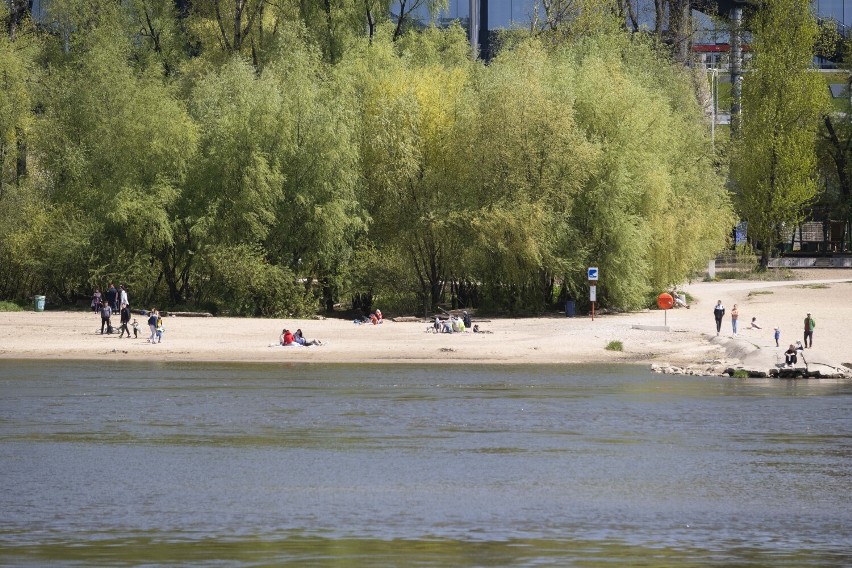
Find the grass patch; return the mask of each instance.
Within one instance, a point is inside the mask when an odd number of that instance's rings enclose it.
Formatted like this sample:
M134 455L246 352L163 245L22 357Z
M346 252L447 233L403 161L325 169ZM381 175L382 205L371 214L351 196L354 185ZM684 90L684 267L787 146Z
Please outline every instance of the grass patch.
M757 291L753 291L749 292L748 297L758 296L763 295L770 295L775 293L773 291L765 290L755 290Z
M623 350L623 344L622 342L617 340L613 340L608 343L605 348L606 350L622 352Z
M749 375L747 371L742 369L736 369L733 375L733 378L742 379L748 378Z
M796 288L805 289L827 289L831 287L827 284L824 284L820 283L818 284L809 284L797 285Z
M0 312L17 312L24 311L22 307L12 302L6 301L0 301Z

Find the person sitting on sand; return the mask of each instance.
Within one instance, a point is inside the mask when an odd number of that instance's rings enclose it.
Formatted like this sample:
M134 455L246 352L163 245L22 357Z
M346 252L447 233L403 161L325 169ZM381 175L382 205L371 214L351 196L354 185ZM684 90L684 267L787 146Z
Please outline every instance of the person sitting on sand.
M682 293L678 293L674 288L671 293L676 307L684 307L688 309L691 307L687 305L685 295Z
M756 316L752 317L750 327L752 329L762 329L762 327L757 323L757 319Z
M790 344L790 345L787 351L785 351L785 365L789 367L797 363L797 350L795 344Z
M295 341L294 335L287 329L283 329L280 338L280 344L284 346L288 346L299 345Z
M321 340L306 340L304 337L301 329L297 329L293 336L295 342L303 346L310 346L314 345L321 346L322 344Z

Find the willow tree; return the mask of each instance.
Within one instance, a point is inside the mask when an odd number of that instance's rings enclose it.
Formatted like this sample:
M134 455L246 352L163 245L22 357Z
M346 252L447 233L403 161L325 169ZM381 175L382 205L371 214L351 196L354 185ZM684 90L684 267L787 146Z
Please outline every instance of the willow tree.
M323 62L321 51L300 35L293 37L264 70L276 83L282 98L282 135L287 142L282 148L281 162L285 197L275 206L275 222L264 246L270 261L289 267L306 285L306 292L313 293L318 283L325 309L330 312L347 282L356 237L365 230L364 216L356 194L360 181L358 131L356 99L345 73L336 73L333 67Z
M710 162L708 142L696 100L688 86L690 78L657 53L641 44L631 44L622 36L596 38L570 49L577 61L577 122L599 149L599 156L593 173L578 196L571 222L587 247L587 265L598 266L603 276L599 300L616 307L633 308L643 305L648 293L669 283L683 279L723 247L731 220L730 206L720 177L715 173Z
M44 111L37 124L38 144L34 150L45 173L44 182L47 195L66 219L82 218L78 226L93 228L94 232L69 241L63 264L78 272L80 289L115 276L132 279L137 298L151 294L160 271L151 267L152 255L164 261L175 237L174 215L178 197L195 147L195 128L173 89L163 84L159 70L140 74L129 65L131 44L115 27L98 27L87 34L53 69L43 96Z
M474 143L479 155L472 158L478 165L471 183L476 189L476 201L471 209L468 240L475 245L467 250L466 258L472 278L484 285L486 298L501 307L538 311L551 304L555 282L580 269L585 245L571 226L570 220L577 196L594 169L597 150L576 124L574 102L574 68L566 60L551 56L538 41L530 41L502 53L484 70L477 85L478 115Z
M802 218L804 208L817 196L819 188L816 177L816 134L827 100L825 83L813 70L813 47L818 34L818 26L808 3L802 0L767 0L759 6L752 19L752 60L743 87L742 128L733 148L732 169L738 212L747 223L749 238L761 248L760 265L766 267L775 246Z
M441 50L411 49L401 58L390 39L391 31L386 28L347 63L361 101L361 150L364 185L362 199L371 218L370 237L383 254L398 254L405 258L409 273L417 279L420 297L426 309L440 302L452 263L458 260L461 241L457 238L460 222L457 204L467 189L459 183L466 176L458 174L470 165L463 154L456 152L462 127L472 123L470 100L466 95L471 73L469 60L442 62L432 57ZM440 41L441 31L419 37L417 41ZM454 44L464 45L464 35L457 30L452 32Z

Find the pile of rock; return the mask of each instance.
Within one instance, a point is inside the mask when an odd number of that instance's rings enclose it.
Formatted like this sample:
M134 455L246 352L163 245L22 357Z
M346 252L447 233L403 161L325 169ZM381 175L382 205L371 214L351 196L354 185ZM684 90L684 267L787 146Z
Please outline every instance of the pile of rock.
M703 361L700 365L690 366L678 366L667 363L651 364L651 370L657 373L679 375L706 376L732 376L745 374L750 378L766 378L770 377L786 379L801 378L852 378L852 370L846 368L816 363L807 366L759 368L747 366L740 364L735 366L723 360Z
M728 368L725 361L719 360L704 361L697 365L683 366L678 366L667 363L651 364L651 370L656 373L678 375L705 376L725 376Z

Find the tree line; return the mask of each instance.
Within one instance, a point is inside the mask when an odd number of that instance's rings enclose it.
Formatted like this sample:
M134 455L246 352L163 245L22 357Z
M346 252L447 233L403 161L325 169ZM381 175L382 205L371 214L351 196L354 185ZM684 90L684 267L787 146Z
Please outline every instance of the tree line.
M586 296L585 267L598 266L603 275L597 301L613 310L643 307L654 293L690 277L726 245L735 217L724 174L711 148L708 126L695 94L695 75L649 36L626 32L616 11L597 1L570 22L576 32L514 34L487 64L473 57L461 27L413 29L413 19L389 19L387 2L175 2L171 0L54 0L43 23L15 17L6 3L7 33L0 36L0 298L20 299L44 293L55 303L70 303L110 280L125 283L136 301L243 315L302 315L343 305L378 302L385 311L423 313L445 303L509 313L538 313L571 297L582 303Z

